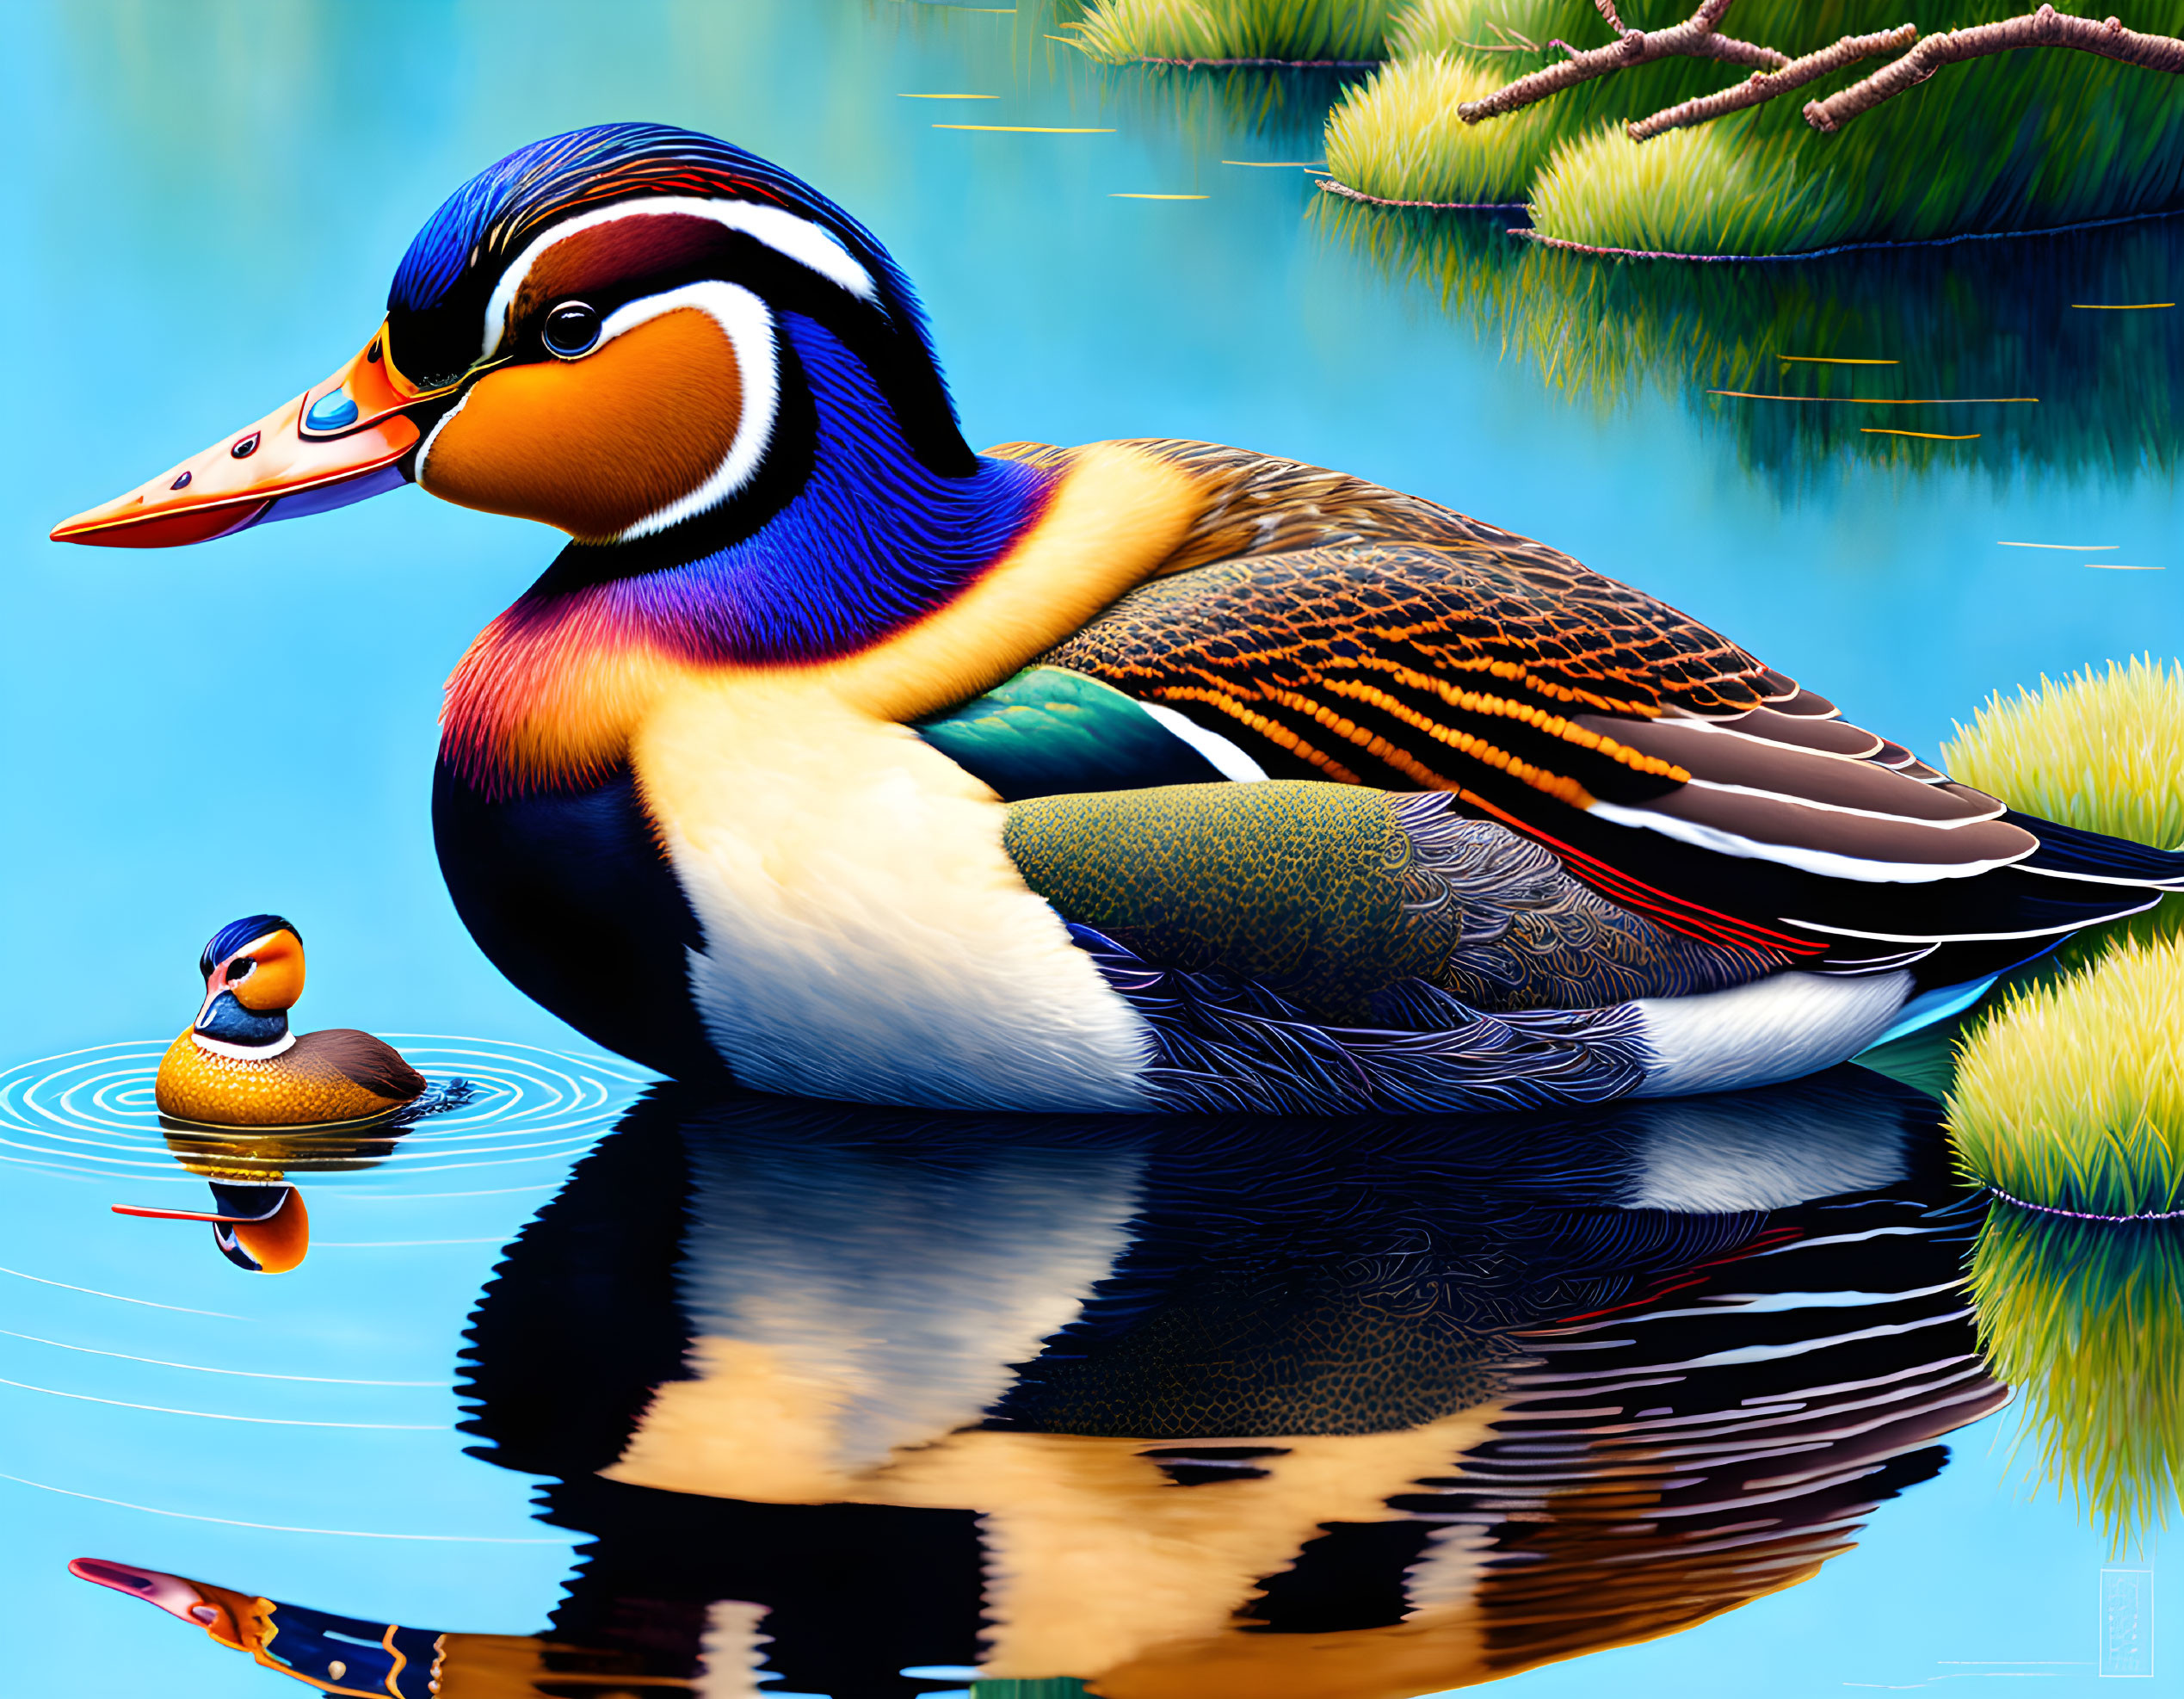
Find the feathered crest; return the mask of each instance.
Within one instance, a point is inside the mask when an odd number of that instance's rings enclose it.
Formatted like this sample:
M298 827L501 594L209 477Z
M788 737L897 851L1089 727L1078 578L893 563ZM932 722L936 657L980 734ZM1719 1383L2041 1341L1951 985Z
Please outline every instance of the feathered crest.
M416 236L396 271L387 301L405 366L413 380L436 383L459 376L476 354L466 344L503 268L547 224L577 210L647 196L672 195L743 200L780 208L823 227L862 264L875 281L878 309L929 363L932 360L923 317L907 280L873 234L828 198L773 164L715 138L669 126L631 121L587 127L527 145L478 174L441 204Z

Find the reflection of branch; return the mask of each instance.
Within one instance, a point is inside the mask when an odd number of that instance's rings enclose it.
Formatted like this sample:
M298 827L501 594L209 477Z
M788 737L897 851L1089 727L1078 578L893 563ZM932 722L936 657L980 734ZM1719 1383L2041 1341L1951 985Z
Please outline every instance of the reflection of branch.
M1932 76L1940 65L2022 47L2051 46L2077 49L2145 68L2184 75L2184 40L2130 31L2113 16L2102 22L2058 12L2045 3L2035 15L1928 36L1900 59L1825 100L1808 102L1803 114L1814 127L1826 133Z
M1704 0L1687 21L1657 32L1623 29L1614 15L1613 0L1595 0L1604 15L1621 32L1614 44L1574 54L1564 62L1520 78L1478 101L1460 103L1457 112L1466 124L1513 111L1564 89L1613 71L1673 56L1710 58L1774 71L1790 65L1787 57L1773 49L1717 34L1714 28L1732 0Z
M1917 38L1916 26L1907 23L1890 31L1844 38L1827 48L1796 59L1773 72L1756 72L1744 83L1709 96L1694 98L1625 126L1632 140L1641 142L1664 131L1704 121L1729 112L1755 105L1796 89L1849 62L1910 46Z

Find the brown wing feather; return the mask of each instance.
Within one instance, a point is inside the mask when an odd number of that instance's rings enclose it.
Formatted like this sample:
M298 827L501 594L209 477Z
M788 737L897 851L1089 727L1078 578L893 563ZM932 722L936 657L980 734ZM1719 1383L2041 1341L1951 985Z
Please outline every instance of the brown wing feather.
M373 1035L355 1029L328 1029L300 1035L289 1053L293 1066L324 1069L375 1095L396 1103L409 1102L424 1090L427 1082L393 1048Z
M2024 856L2036 845L1990 799L1953 785L1697 620L1543 545L1423 501L1317 467L1203 443L1139 442L1200 479L1206 507L1161 577L1139 587L1041 660L1095 677L1225 733L1275 777L1324 778L1395 790L1441 789L1544 842L1595 889L1697 936L1798 952L1822 948L1811 935L1783 930L1782 912L1832 912L1807 887L1850 879L1843 903L1871 906L1874 885L1915 867L1980 871ZM1069 453L1024 444L1007 452L1051 465Z
M1415 623L1378 622L1376 646L1423 670L1494 670L1524 699L1650 717L1664 711L1718 714L1797 701L1797 684L1694 619L1545 545L1417 497L1322 468L1216 444L1151 440L1132 443L1192 473L1206 497L1201 516L1162 570L1164 577L1206 566L1380 545L1404 553L1368 555L1391 585L1411 595L1393 614ZM1291 621L1280 602L1293 572L1264 583L1257 610L1275 641ZM1071 451L1015 443L993 452L1046 465L1064 461ZM1833 713L1816 698L1792 711Z
M1581 807L1595 796L1634 804L1675 788L1687 775L1583 722L1589 714L1650 723L1672 707L1687 714L1738 714L1761 706L1778 677L1694 622L1657 617L1658 604L1541 550L1538 559L1516 548L1355 542L1225 561L1144 586L1043 658L1046 663L1092 674L1138 697L1173 704L1223 727L1274 771L1402 788L1505 790L1509 781Z
M1190 472L1206 495L1204 510L1163 573L1045 658L1175 707L1231 734L1279 775L1464 791L1521 817L1539 794L1581 807L1595 800L1639 806L1681 788L1693 775L1681 751L1752 757L1769 747L1852 759L1866 775L1856 806L1919 821L2000 813L1992 800L1965 792L1972 805L1934 795L1942 775L1899 746L1841 720L1835 707L1699 621L1546 546L1423 500L1343 473L1217 444L1144 440L1133 444ZM1820 801L1851 781L1835 763L1773 763L1780 795ZM1675 723L1694 719L1733 728L1740 737L1710 746L1673 736ZM1072 451L1025 444L1001 451L1046 465L1065 461Z

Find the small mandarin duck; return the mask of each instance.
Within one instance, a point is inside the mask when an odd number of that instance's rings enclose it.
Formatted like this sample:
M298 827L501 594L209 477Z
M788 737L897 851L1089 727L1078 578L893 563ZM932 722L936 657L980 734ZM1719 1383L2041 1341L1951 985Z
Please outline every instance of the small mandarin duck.
M341 1028L298 1035L288 1029L287 1011L300 996L305 984L305 955L297 928L278 915L253 915L224 926L206 946L199 964L207 991L196 1020L169 1047L157 1072L154 1096L162 1114L200 1124L238 1128L293 1127L350 1121L388 1113L419 1097L427 1083L392 1047L366 1033Z
M465 186L429 219L396 270L386 319L352 361L262 421L53 534L71 542L168 547L332 508L413 481L445 500L558 527L571 541L540 579L473 643L448 684L433 809L442 872L472 935L512 981L599 1043L672 1076L733 1075L764 1090L910 1104L1050 1109L1465 1110L1724 1090L1801 1076L1968 1004L2001 973L2184 884L2184 858L2025 817L1925 764L1704 624L1541 543L1362 479L1255 451L1170 440L966 447L910 286L873 234L805 183L727 143L657 125L618 123L523 147Z

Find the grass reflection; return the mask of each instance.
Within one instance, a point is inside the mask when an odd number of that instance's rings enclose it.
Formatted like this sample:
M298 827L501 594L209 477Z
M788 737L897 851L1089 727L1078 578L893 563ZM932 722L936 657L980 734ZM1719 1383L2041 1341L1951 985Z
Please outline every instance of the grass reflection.
M2119 1550L2165 1525L2177 1501L2180 1466L2184 1466L2184 1223L2114 1224L2078 1221L1996 1204L1973 1249L1971 1276L1982 1343L1994 1372L2017 1388L2025 1404L2027 1430L2037 1437L2043 1480L2072 1494Z
M1417 213L1365 207L1324 195L1312 210L1330 240L1349 245L1391 279L1434 289L1445 307L1538 368L1552 387L1607 410L1651 392L1676 397L1732 440L1746 468L1793 488L1838 457L1921 470L1937 466L1976 467L2004 484L2030 467L2081 479L2175 470L2178 423L2172 389L2146 374L2175 369L2184 348L2178 308L2114 312L2082 307L2168 301L2184 249L2184 219L2164 219L2072 235L1849 254L1792 263L1607 263L1512 238L1509 214Z

